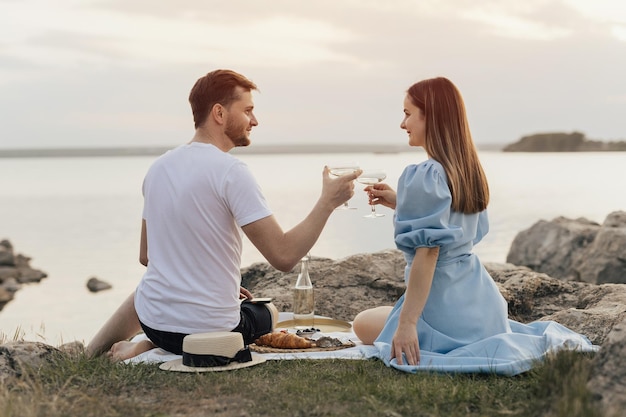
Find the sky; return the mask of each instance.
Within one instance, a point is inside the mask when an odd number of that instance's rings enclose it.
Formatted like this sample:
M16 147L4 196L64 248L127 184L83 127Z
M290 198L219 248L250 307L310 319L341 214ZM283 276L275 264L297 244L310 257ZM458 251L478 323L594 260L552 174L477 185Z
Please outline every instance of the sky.
M255 82L260 90L254 94L255 112L260 124L252 132L252 145L359 143L369 144L406 143L406 134L399 128L405 89L422 79L444 75L455 83L464 97L473 138L477 144L509 144L528 134L577 131L596 141L626 140L626 3L622 0L287 0L53 0L0 0L0 149L141 146L174 146L189 141L195 132L187 95L197 79L213 69L228 68L242 73Z

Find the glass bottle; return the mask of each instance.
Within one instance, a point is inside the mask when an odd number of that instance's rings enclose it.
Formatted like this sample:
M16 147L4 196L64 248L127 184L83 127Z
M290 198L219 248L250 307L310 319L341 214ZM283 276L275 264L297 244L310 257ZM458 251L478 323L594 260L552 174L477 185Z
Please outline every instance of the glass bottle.
M314 289L309 274L309 265L310 255L306 255L301 262L301 269L294 288L293 289L293 309L294 327L297 329L304 329L313 327L314 321L314 307L315 303L314 298Z

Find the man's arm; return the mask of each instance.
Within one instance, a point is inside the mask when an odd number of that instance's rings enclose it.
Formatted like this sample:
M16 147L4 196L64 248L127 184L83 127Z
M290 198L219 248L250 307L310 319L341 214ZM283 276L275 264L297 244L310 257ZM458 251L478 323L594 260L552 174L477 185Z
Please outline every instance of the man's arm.
M142 219L141 233L140 242L140 249L139 260L142 265L147 266L148 264L147 238L146 222L145 219Z
M319 237L329 217L336 207L351 198L354 193L354 185L353 181L362 171L336 178L329 178L329 169L325 167L323 173L323 181L322 192L316 204L304 220L285 233L273 215L241 227L245 234L271 265L282 271L289 271L308 253Z

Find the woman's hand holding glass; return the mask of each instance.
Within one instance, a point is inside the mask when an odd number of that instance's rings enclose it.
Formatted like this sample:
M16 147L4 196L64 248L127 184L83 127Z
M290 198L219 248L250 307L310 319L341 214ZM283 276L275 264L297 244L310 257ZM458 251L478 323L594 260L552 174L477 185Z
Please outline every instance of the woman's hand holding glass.
M373 206L378 204L389 208L395 211L396 205L396 191L386 183L377 183L379 184L369 185L363 189L368 194L369 204Z
M371 170L365 170L357 179L358 182L372 186L376 185L382 181L386 178L386 172L382 170L378 169L373 169ZM385 214L379 213L376 212L375 204L372 204L372 199L370 198L371 213L363 217L373 218L385 216Z

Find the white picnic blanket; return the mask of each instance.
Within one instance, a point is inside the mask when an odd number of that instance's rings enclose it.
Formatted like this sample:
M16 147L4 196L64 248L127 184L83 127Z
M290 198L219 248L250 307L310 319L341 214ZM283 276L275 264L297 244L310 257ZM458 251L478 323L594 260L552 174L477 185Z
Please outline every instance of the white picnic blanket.
M352 330L343 332L334 332L322 333L323 335L346 341L349 340L355 343L354 347L337 350L294 353L255 353L264 357L268 360L314 359L349 359L358 360L367 359L373 356L376 351L372 346L365 346L356 336ZM173 354L160 348L156 348L124 361L129 364L148 363L160 363L181 358L181 355ZM289 313L280 312L279 317L279 322L290 320L292 315ZM133 338L133 341L145 340L146 336L143 333ZM286 329L290 331L293 329Z

